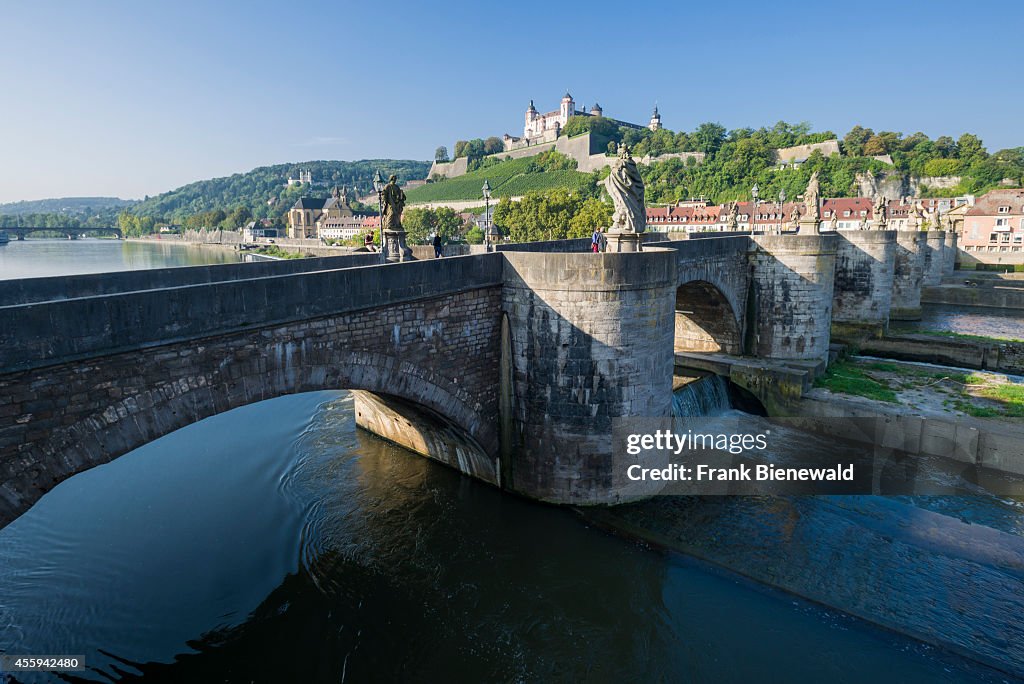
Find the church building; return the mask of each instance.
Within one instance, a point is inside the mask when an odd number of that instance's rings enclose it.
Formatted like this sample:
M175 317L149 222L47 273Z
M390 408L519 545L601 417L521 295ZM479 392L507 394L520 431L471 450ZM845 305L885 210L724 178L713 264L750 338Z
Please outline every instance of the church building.
M339 190L336 186L328 198L300 197L289 211L288 217L290 238L320 238L337 237L334 233L341 231L349 225L361 226L362 217L356 217L350 205L346 187Z

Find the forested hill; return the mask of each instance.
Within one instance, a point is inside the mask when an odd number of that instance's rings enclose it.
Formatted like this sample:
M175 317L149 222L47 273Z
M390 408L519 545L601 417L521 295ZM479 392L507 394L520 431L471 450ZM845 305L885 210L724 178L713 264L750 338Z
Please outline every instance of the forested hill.
M114 197L66 197L37 200L23 201L0 204L0 215L18 215L52 213L80 216L85 216L97 213L105 209L119 209L134 204L134 200L126 200Z
M255 218L271 218L280 216L286 206L294 202L298 194L326 196L332 186L347 186L350 190L350 197L367 194L372 191L372 177L378 169L386 179L390 174L398 174L400 181L425 179L430 166L429 162L413 160L361 160L357 161L313 161L260 167L245 173L195 182L142 201L129 210L136 216L179 222L191 215L218 209L228 211L242 207L248 208ZM314 183L325 185L286 187L288 177L297 178L300 170L310 170Z

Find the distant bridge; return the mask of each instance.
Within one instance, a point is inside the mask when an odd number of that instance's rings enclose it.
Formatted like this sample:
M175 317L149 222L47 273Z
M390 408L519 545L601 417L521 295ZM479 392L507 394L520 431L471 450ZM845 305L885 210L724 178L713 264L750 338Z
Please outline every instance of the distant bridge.
M741 236L648 243L643 252L590 254L588 240L502 246L494 253L382 265L374 254L0 281L0 527L16 517L58 482L208 416L281 395L327 389L356 390L356 423L472 476L529 497L557 503L598 504L620 502L629 490L612 448L612 422L617 418L671 415L674 366L683 365L725 374L772 410L794 397L782 385L797 372L814 372L826 362L834 325L884 327L893 308L918 308L923 274L944 265L942 240L897 231L855 231L822 235Z
M27 235L40 232L59 233L63 234L69 239L76 239L82 235L109 236L115 236L119 239L123 239L123 233L118 227L101 227L97 228L91 227L10 227L4 228L0 227L0 231L4 231L10 235L16 236L17 240L24 240Z

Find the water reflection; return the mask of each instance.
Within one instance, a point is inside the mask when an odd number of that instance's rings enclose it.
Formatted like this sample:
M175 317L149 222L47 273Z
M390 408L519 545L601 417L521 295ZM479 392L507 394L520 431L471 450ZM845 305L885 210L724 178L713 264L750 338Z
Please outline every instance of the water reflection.
M903 681L996 681L989 671L895 635L675 555L666 555L584 524L572 511L528 502L472 480L354 429L350 397L337 392L279 398L213 417L63 483L0 534L0 643L6 652L84 652L95 679L274 681L734 681L784 678L788 681L860 681L879 675ZM782 541L797 560L842 527L842 522L805 524L816 515L792 500L753 502L754 528L742 512L680 499L671 514L696 544L723 543L769 550ZM846 579L826 574L821 581L840 584ZM779 524L756 523L765 514Z
M238 262L240 258L237 252L228 249L197 246L157 240L146 242L86 238L75 240L43 239L14 240L0 247L0 280L76 274Z

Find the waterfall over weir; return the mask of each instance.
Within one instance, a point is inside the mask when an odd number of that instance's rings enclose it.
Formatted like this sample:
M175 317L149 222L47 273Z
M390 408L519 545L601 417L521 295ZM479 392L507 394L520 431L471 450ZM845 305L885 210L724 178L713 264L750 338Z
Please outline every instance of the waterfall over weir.
M717 375L708 375L685 385L673 393L673 415L677 417L688 417L714 415L725 411L731 408L726 380Z

